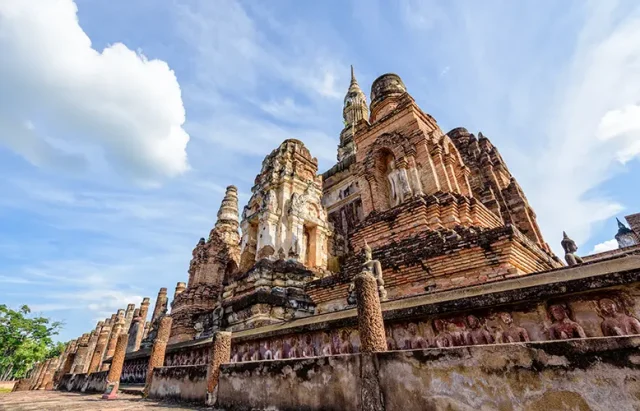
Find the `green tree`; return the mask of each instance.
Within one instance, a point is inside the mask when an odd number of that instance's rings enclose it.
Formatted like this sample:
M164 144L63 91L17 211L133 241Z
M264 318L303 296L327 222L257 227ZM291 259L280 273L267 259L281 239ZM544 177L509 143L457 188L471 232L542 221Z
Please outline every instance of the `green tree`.
M35 363L58 355L64 348L64 344L53 342L52 337L58 333L62 326L62 322L53 322L49 319L41 316L29 318L30 310L28 306L24 305L17 310L13 310L4 305L0 305L0 379L22 378Z

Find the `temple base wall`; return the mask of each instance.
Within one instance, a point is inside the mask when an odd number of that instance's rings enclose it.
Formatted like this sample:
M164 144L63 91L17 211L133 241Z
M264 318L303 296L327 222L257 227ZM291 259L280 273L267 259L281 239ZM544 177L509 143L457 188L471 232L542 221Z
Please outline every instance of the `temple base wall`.
M57 390L79 392L92 392L103 393L107 386L107 379L108 371L103 371L101 372L97 372L90 374L67 374L63 375L57 387Z
M218 407L230 410L268 409L289 410L319 410L354 411L359 409L360 373L361 364L360 355L342 355L332 357L291 360L256 362L222 365L218 388Z
M554 410L577 409L603 410L618 409L640 409L640 356L637 349L640 345L640 336L512 344L499 346L482 346L372 353L372 365L364 367L364 356L359 354L307 359L229 364L222 367L218 393L219 407L230 410L264 409L293 410L368 410L364 401L363 381L367 382L366 396L381 395L385 410L417 411L443 409L467 410L482 409L521 410ZM377 372L373 379L370 372L372 367ZM372 383L377 386L377 392L371 392Z
M194 366L183 366L155 368L149 393L150 398L175 400L185 402L193 402L204 403L206 398L207 380L207 365L196 365Z

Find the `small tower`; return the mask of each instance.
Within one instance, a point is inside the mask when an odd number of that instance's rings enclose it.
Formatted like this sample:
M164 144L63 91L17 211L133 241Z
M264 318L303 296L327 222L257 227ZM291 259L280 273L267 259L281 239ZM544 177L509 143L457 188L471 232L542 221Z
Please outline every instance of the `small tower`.
M626 226L617 218L616 219L618 226L618 231L615 237L616 241L618 242L619 248L623 248L632 246L640 244L640 239L637 234Z
M226 192L217 214L217 220L213 229L210 235L210 242L214 231L215 231L222 237L224 242L232 246L236 246L240 243L239 224L238 199L237 188L231 185L226 188Z
M351 80L349 88L344 99L343 116L345 126L340 135L340 143L338 149L338 162L347 157L355 153L356 148L352 138L355 130L355 126L362 120L368 120L369 115L368 111L368 107L365 94L361 89L355 77L353 66L351 66Z

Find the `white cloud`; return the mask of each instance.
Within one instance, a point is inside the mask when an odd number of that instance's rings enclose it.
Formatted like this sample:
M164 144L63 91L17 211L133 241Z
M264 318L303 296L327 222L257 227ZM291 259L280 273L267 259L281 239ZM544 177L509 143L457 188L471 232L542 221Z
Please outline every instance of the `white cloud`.
M616 239L611 239L613 240L608 240L601 243L595 245L590 254L602 253L603 252L614 250L619 248Z
M152 184L165 177L172 177L185 172L189 167L185 150L189 137L182 127L185 117L180 88L175 75L164 61L147 59L142 53L131 50L121 43L115 43L100 51L94 49L89 38L79 25L76 6L73 0L3 0L0 4L0 54L3 62L0 66L0 142L39 166L50 166L78 170L105 160L113 169L131 176L141 183Z
M618 146L618 150L616 154L618 160L623 164L640 155L640 105L630 105L620 109L608 111L602 118L598 128L598 137L602 140Z

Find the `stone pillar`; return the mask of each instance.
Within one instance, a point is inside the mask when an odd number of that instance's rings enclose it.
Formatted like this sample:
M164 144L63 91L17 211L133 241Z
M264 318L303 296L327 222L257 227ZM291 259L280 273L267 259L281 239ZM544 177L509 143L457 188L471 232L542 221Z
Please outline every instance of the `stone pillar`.
M73 364L71 369L71 373L76 374L80 374L84 372L84 365L87 360L89 345L88 347L90 335L88 333L84 333L79 340Z
M32 375L31 377L31 381L30 390L32 390L36 389L39 382L44 373L45 368L46 364L46 361L41 361L43 362L38 363L35 370Z
M125 320L123 330L123 332L128 334L131 323L134 316L135 308L135 304L128 304L125 314Z
M146 321L148 315L148 311L150 303L150 299L146 296L141 304L140 311L141 322L138 325L139 330L136 334L135 348L136 347L135 351L139 350L144 334L144 329Z
M124 322L125 320L124 315L121 315L113 326L107 345L105 353L104 358L105 359L113 357L118 339L119 335L123 333ZM102 371L105 371L109 369L109 364L103 364L101 368Z
M139 314L141 318L142 316L143 321L146 321L148 315L148 311L150 303L150 299L149 297L145 297L142 302L141 304Z
M156 301L151 321L152 324L156 322L162 315L166 314L168 301L167 294L167 288L164 287L159 290Z
M174 299L183 292L185 291L186 287L186 283L184 282L178 282L176 285L175 291L174 294Z
M67 356L60 370L60 378L66 374L67 374L71 373L73 364L76 354L75 352L70 352Z
M132 321L131 324L128 335L128 339L127 352L133 352L139 350L139 344L137 343L138 339L138 334L142 334L143 330L141 328L142 319L139 315L138 309L136 309L137 312Z
M46 371L41 385L38 389L51 390L53 389L53 381L54 373L58 365L59 357L53 357L50 361Z
M106 351L110 333L111 333L111 324L105 324L102 328L99 334L95 349L92 356L88 370L88 373L98 372L100 369L102 361L105 351Z
M144 391L144 396L148 396L149 392L154 368L163 366L165 357L167 343L170 335L172 320L168 315L160 319L159 322L157 335L152 348L149 360Z
M210 355L210 361L207 372L207 393L206 404L212 406L217 402L218 383L220 371L220 365L226 363L230 362L231 344L231 332L218 331L214 335L213 340L213 344Z
M90 363L94 353L101 329L105 325L105 321L98 321L96 325L96 329L91 332L89 340L87 357L83 369L83 373L88 373Z
M102 398L105 399L113 399L116 397L118 389L123 368L123 366L127 350L128 334L122 332L118 337L107 379L107 389Z
M361 409L369 411L383 411L384 407L378 377L378 367L372 353L386 351L387 347L383 318L379 297L377 281L373 275L368 272L363 272L354 278L357 300L358 324L360 338L361 368Z
M384 325L376 280L373 275L367 272L363 272L355 277L354 281L356 290L359 334L361 343L360 348L360 353L368 353L382 351L386 351L387 346Z
M150 322L146 322L144 328L143 334L142 341L146 340L152 325L152 323ZM143 348L145 348L144 346Z
M60 358L58 368L54 376L54 384L56 385L64 374L69 373L71 368L72 362L75 357L75 353L77 346L77 340L71 340L67 345L65 350L63 354Z

